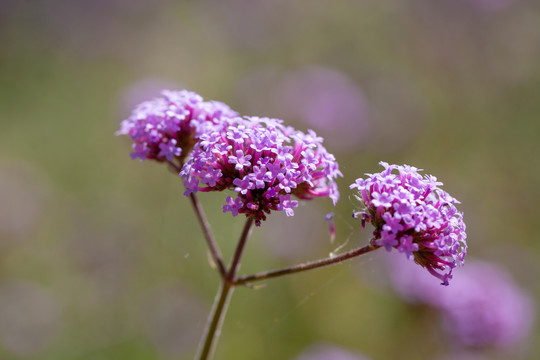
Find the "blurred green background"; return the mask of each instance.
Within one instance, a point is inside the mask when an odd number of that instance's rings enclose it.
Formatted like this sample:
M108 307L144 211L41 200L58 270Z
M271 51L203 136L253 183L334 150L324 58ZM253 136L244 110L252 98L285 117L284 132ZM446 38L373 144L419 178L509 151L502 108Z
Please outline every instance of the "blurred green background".
M206 99L223 101L242 114L280 117L301 130L313 128L326 139L327 149L338 157L344 178L339 181L342 197L335 210L327 198L302 204L292 219L276 214L253 233L244 256L241 273L251 273L326 256L356 228L350 247L365 244L370 235L349 217L354 205L347 186L366 172L380 171L377 162L406 163L426 170L444 182L446 190L461 201L468 229L469 257L495 262L507 269L524 291L537 299L540 228L540 3L533 0L443 0L233 1L111 0L82 1L2 0L0 8L0 359L140 359L192 359L218 284L218 275L209 267L204 241L178 178L158 164L130 160L130 140L113 134L137 103L157 95L162 88L195 90ZM394 295L380 264L384 252L334 267L269 281L263 290L236 289L214 359L292 359L312 344L328 343L378 359L450 359L455 350L447 343L436 316L411 307ZM225 256L230 256L244 221L220 212L225 194L201 194L201 199ZM535 331L509 354L489 349L474 353L482 359L536 359L540 357L539 332ZM329 244L325 213L336 212L337 243Z

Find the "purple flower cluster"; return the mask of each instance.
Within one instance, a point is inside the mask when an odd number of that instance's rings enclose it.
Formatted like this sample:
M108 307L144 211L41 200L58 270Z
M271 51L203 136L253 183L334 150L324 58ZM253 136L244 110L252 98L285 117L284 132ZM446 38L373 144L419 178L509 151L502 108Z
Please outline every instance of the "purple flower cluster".
M465 346L476 347L494 346L501 348L511 348L524 339L531 329L534 317L533 302L513 282L509 275L503 270L492 264L477 262L459 270L464 272L464 277L459 277L451 294L440 298L440 306L444 309L443 318L445 327L457 342Z
M414 257L415 262L425 268L433 275L442 280L442 285L447 285L452 276L452 269L463 263L467 248L465 226L462 213L458 212L454 205L459 202L440 188L442 184L432 175L421 176L416 168L407 165L399 166L380 162L385 169L382 173L368 174L366 179L359 178L349 187L358 189L360 195L356 197L366 206L363 211L354 213L356 218L360 215L363 227L367 221L374 226L372 245L380 247L384 247L389 251L393 248L406 255L409 259ZM398 173L392 173L396 169Z
M298 201L292 200L291 194L303 200L315 197L328 196L336 203L339 197L335 179L342 175L334 156L326 151L322 144L322 139L310 130L307 134L283 125L281 120L255 117L236 117L225 119L211 130L201 135L199 143L194 147L191 158L186 162L180 175L183 177L187 195L199 191L219 191L230 189L236 193L236 197L228 196L222 210L236 216L240 213L253 217L258 225L273 210L284 210L289 217L294 214L293 208L298 207Z
M309 347L294 360L370 360L363 355L344 349L334 345L321 343L323 344L316 344Z
M411 264L400 259L395 259L389 264L391 277L394 287L401 296L411 302L429 305L439 310L442 317L444 329L451 335L450 339L459 345L464 347L481 348L492 347L509 350L521 343L531 333L535 315L534 304L531 298L520 289L505 270L491 263L483 261L470 261L466 266L455 271L455 280L452 286L447 288L441 288L429 280L425 274Z
M147 159L172 162L177 158L181 164L192 148L201 134L205 133L208 128L218 123L224 118L238 115L225 104L213 101L203 101L202 97L195 93L187 91L172 91L164 90L161 97L145 102L137 106L129 118L123 121L117 135L128 135L134 140L132 158L139 158L141 161Z

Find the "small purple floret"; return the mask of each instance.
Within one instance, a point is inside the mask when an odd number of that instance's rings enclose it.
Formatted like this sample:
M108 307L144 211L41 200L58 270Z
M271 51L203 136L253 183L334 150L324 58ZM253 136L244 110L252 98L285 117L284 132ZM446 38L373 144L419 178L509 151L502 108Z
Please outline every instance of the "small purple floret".
M233 216L237 216L238 215L238 211L242 206L241 200L238 196L235 200L231 197L229 195L226 199L226 205L223 206L223 212L231 212Z
M161 158L165 157L167 161L172 162L174 158L175 157L180 156L182 152L182 148L176 147L177 143L177 139L172 139L167 143L160 143L159 146L160 151L158 155L157 154L157 158Z

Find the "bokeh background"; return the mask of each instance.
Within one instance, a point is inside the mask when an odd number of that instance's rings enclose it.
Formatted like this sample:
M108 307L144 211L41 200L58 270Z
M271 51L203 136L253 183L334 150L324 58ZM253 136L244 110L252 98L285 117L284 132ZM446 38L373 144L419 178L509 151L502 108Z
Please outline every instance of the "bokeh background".
M226 103L241 114L280 117L301 130L315 129L338 159L345 177L338 182L343 196L335 209L327 198L302 204L292 219L276 213L252 234L240 272L249 273L327 256L354 230L349 247L365 244L370 236L349 216L356 205L347 186L365 173L379 171L378 161L423 167L445 183L445 189L461 201L469 236L469 258L491 262L508 273L517 288L535 304L539 294L540 186L540 2L533 0L340 0L336 1L160 0L1 0L0 5L0 343L0 359L137 359L192 359L218 284L218 277L208 264L205 245L179 179L158 164L130 160L130 140L113 134L137 103L156 96L161 89L188 89ZM539 359L540 339L534 323L535 310L526 315L534 321L520 341L503 349L492 346L473 348L455 344L443 328L440 315L430 307L405 301L389 280L387 254L383 251L342 265L270 281L262 290L236 289L214 359L409 359ZM230 256L244 220L220 212L225 194L200 194L225 256ZM325 213L336 212L337 240L330 245Z

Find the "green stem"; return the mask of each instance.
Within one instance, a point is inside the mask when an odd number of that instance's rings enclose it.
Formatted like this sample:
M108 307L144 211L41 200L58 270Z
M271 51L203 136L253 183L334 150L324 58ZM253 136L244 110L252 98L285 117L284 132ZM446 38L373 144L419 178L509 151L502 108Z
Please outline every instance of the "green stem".
M212 352L215 343L219 335L222 324L235 283L235 278L245 246L251 232L253 222L253 218L249 217L245 225L239 240L228 271L222 281L220 289L214 301L214 305L210 314L204 336L200 346L197 358L200 360L204 360L208 359Z
M233 285L227 282L222 282L219 292L216 296L209 320L204 338L204 342L200 344L198 359L203 360L208 359L211 353L214 342L219 337L220 333L218 330L221 326L233 289Z

